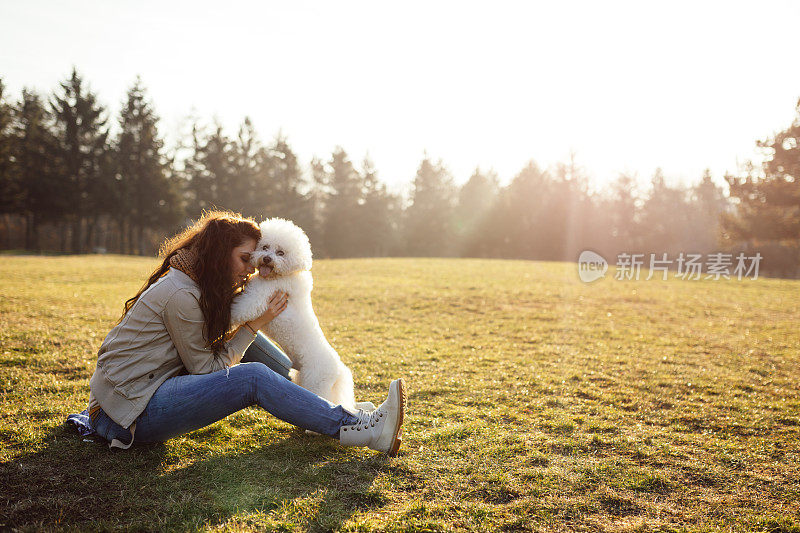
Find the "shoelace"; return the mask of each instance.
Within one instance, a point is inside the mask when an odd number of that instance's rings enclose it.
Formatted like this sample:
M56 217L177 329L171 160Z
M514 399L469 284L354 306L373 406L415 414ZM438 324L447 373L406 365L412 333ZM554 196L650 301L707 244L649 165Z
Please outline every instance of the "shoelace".
M371 412L360 410L358 414L358 422L351 428L357 431L366 430L370 427L374 427L386 414L380 407ZM342 428L346 431L348 429Z

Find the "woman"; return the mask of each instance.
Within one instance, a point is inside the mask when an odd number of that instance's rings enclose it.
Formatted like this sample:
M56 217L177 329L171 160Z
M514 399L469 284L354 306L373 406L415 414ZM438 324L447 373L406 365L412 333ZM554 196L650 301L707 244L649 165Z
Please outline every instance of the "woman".
M248 260L261 234L254 221L224 212L211 212L185 231L166 242L162 248L163 262L153 273L138 294L125 303L123 315L101 345L96 369L90 381L89 417L91 428L110 442L110 447L130 448L134 440L140 443L160 442L208 425L248 406L257 405L283 420L299 427L336 438L345 446L366 446L393 456L400 446L405 404L405 392L402 378L391 382L387 400L374 411L350 412L298 386L259 362L240 363L245 352L256 336L257 332L285 309L289 294L274 293L264 314L233 332L229 331L231 302L254 270Z

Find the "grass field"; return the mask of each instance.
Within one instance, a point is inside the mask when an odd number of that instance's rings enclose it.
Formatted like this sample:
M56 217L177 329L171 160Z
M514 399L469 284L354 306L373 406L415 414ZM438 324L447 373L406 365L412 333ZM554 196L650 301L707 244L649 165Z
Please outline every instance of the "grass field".
M329 339L353 371L359 398L381 402L391 378L403 376L409 385L409 414L402 453L390 460L368 450L343 448L330 438L308 436L253 406L209 427L159 445L111 451L101 442L85 442L63 423L67 414L85 409L98 346L119 315L124 300L134 294L155 260L114 256L2 257L0 270L0 529L251 530L436 531L440 530L535 531L583 530L800 531L800 282L765 279L736 281L579 281L575 265L516 261L424 259L326 260L315 263L315 307Z

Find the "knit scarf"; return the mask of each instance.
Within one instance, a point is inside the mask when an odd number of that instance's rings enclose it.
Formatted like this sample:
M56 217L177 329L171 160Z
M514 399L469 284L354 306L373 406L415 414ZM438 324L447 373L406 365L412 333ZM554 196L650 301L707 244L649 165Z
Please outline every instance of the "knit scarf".
M183 248L170 258L169 266L181 271L189 276L194 281L199 284L199 280L195 270L198 260L197 256L193 250L189 248Z

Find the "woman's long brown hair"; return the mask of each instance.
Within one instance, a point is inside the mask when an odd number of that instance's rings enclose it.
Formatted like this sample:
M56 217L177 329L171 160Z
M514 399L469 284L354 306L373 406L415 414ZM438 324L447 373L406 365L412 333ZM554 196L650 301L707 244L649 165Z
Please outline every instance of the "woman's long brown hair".
M210 348L216 355L224 350L225 336L230 326L230 309L234 294L232 281L231 260L233 249L241 245L249 238L258 242L261 236L259 227L254 221L232 212L215 210L203 214L202 218L186 229L163 243L158 256L164 257L162 264L152 273L147 281L135 296L126 301L120 322L142 294L170 269L170 260L180 249L191 248L198 258L194 271L197 276L201 294L199 302L204 318L204 334Z

